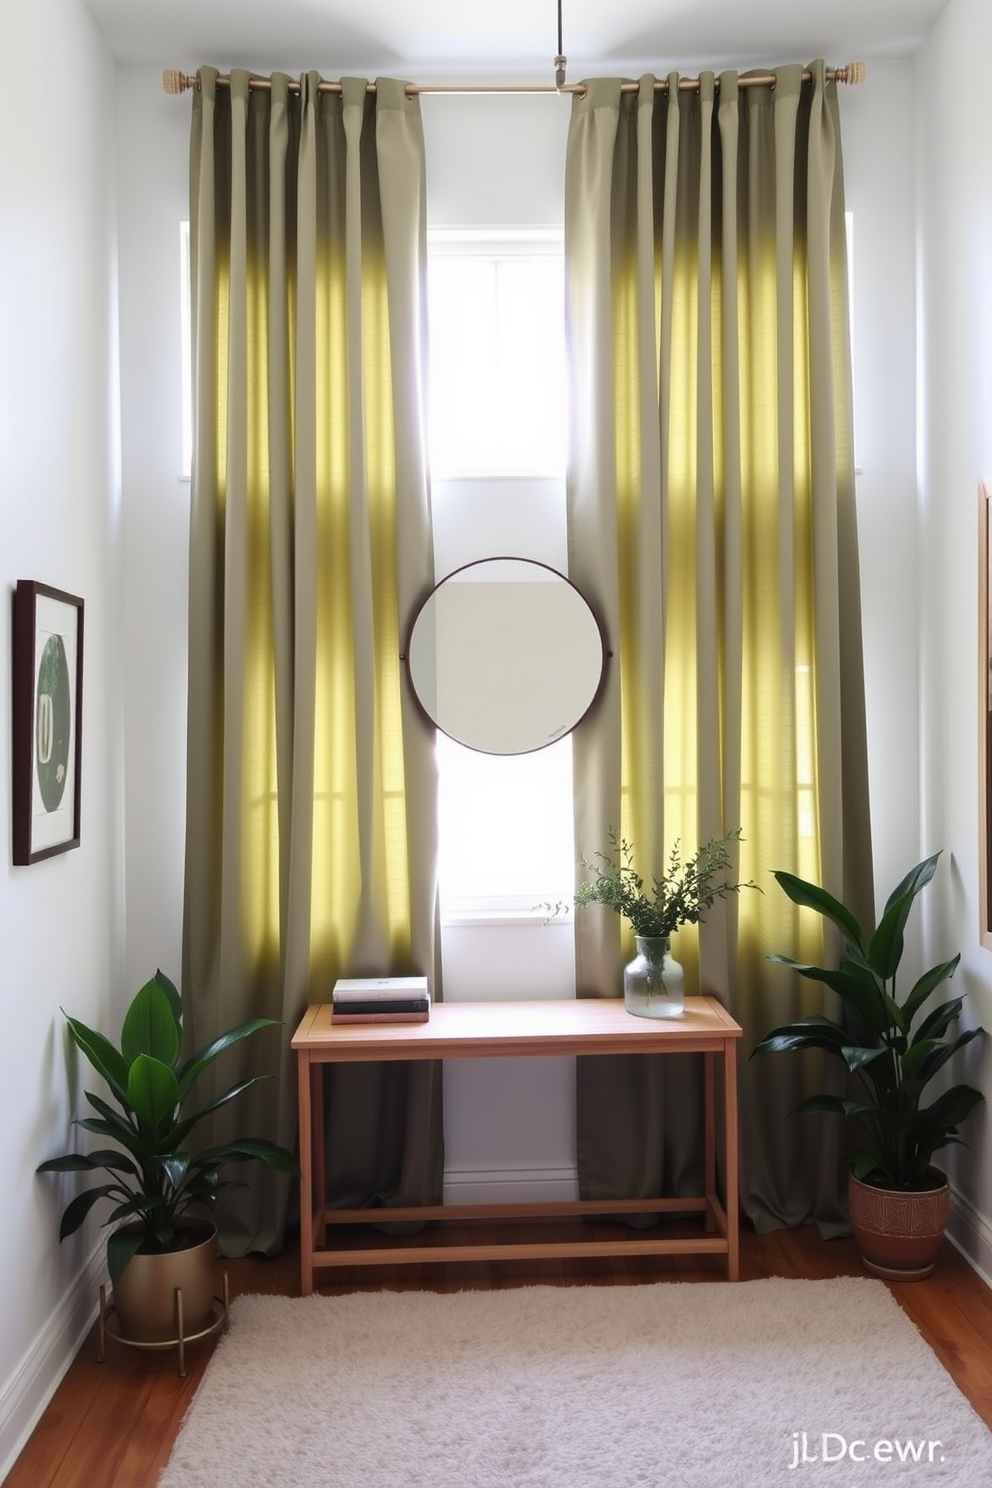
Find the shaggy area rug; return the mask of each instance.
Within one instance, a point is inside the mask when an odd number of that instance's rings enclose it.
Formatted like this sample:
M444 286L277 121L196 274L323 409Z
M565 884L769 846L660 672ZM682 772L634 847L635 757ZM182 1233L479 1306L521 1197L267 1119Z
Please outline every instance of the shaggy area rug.
M450 1294L384 1292L298 1299L251 1296L234 1302L230 1333L221 1339L182 1428L159 1488L629 1488L860 1488L864 1485L950 1484L957 1488L987 1488L992 1482L992 1437L883 1284L869 1279L520 1288Z

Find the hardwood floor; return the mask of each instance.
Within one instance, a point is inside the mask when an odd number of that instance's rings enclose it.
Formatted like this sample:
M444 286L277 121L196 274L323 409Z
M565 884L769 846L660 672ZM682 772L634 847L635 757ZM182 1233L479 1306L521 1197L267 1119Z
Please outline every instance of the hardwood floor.
M177 1378L175 1353L142 1352L109 1343L106 1362L96 1363L97 1342L94 1328L5 1482L5 1488L154 1488L214 1345L212 1339L188 1347L186 1379ZM634 1257L604 1261L446 1264L357 1268L321 1274L319 1290L327 1295L363 1289L424 1289L448 1291L536 1285L629 1285L663 1280L712 1281L723 1275L718 1259L681 1257L664 1260ZM992 1292L947 1241L934 1276L923 1282L894 1284L890 1289L981 1417L992 1430ZM821 1242L813 1228L764 1234L742 1233L742 1281L774 1276L814 1279L864 1273L853 1241ZM226 1262L232 1298L242 1293L299 1294L299 1260L295 1234L281 1257L270 1260L255 1258ZM530 1226L527 1239L541 1227Z

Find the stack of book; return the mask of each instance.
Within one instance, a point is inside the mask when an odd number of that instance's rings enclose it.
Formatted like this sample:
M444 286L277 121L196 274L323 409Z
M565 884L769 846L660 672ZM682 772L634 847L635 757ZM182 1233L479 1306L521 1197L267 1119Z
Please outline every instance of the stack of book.
M430 1012L430 997L425 976L406 977L356 978L338 979L333 988L331 1018L333 1023L406 1022L428 1022Z

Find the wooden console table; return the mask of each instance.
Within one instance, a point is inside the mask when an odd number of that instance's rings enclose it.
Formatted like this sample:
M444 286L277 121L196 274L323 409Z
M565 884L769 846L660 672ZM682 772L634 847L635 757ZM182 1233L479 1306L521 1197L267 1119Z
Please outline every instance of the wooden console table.
M330 1004L311 1005L291 1041L297 1056L301 1179L301 1292L312 1292L314 1270L336 1266L554 1257L598 1257L622 1254L725 1254L728 1280L738 1280L739 1266L736 1043L743 1031L714 997L689 997L682 1018L659 1021L627 1014L621 1000L592 999L530 1002L437 1003L427 1024L332 1024ZM443 1205L408 1208L329 1209L326 1204L324 1107L322 1066L330 1063L538 1056L702 1053L704 1057L704 1195L661 1199ZM411 1245L355 1249L327 1249L327 1229L333 1225L395 1221L532 1219L663 1213L701 1212L706 1232L695 1236L659 1238L633 1230L615 1239ZM718 1059L722 1059L723 1131L726 1204L718 1195L716 1177Z

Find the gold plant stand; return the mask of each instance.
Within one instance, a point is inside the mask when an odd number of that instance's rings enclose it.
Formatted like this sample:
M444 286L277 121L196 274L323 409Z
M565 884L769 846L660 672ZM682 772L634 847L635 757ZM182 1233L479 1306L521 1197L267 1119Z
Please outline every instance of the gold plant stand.
M210 1336L222 1329L227 1333L229 1326L229 1284L226 1268L222 1274L222 1297L213 1297L212 1320L209 1325L193 1333L186 1333L184 1323L182 1287L175 1288L176 1337L168 1340L148 1342L129 1339L121 1333L118 1326L111 1324L111 1319L117 1314L115 1305L107 1302L105 1285L99 1287L99 1347L97 1362L104 1362L106 1355L106 1342L107 1338L126 1347L149 1351L159 1351L176 1347L178 1351L178 1374L180 1378L186 1378L185 1345Z

